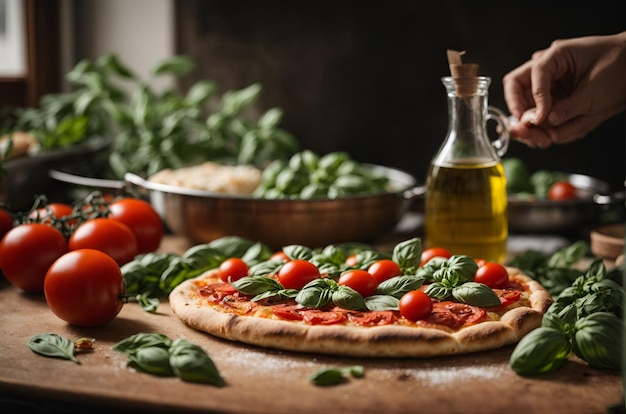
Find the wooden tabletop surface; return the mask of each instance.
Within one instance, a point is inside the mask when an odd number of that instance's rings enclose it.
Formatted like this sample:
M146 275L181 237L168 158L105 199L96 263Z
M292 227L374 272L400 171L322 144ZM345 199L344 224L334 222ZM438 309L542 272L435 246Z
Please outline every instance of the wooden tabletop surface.
M574 358L557 372L533 378L521 377L509 368L508 363L513 347L466 355L423 359L376 359L335 357L279 351L225 341L191 329L174 316L166 300L162 301L157 314L146 313L135 303L126 304L118 317L105 327L88 329L69 326L50 312L42 295L23 294L2 280L0 288L0 407L46 412L136 412L315 413L325 412L386 413L429 412L456 413L604 413L623 404L622 373L597 370ZM174 338L184 337L202 346L213 360L227 384L221 388L184 382L175 377L157 377L137 372L127 367L125 357L110 348L115 342L140 332L159 332ZM94 351L79 356L81 365L65 360L42 357L32 352L26 344L30 337L40 333L54 333L73 339L87 337L96 338ZM323 366L346 367L360 363L365 369L365 377L330 387L314 386L307 378ZM190 245L183 240L167 236L161 249L181 252Z

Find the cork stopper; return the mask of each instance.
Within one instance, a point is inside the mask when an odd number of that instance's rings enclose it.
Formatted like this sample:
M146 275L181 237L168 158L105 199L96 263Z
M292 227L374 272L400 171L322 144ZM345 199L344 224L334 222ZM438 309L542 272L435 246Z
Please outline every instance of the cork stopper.
M462 63L462 57L465 53L465 51L457 51L449 49L447 51L447 55L451 76L455 79L456 91L458 96L469 96L475 94L477 90L478 82L477 78L479 65L474 63Z

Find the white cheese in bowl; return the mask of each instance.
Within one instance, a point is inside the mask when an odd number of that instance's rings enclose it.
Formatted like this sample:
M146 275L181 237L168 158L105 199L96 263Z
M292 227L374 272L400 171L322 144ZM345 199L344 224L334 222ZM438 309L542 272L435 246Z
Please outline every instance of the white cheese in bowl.
M223 193L241 195L251 195L261 182L261 170L251 166L243 165L230 166L208 161L201 164L193 166L174 169L164 169L148 178L150 182L182 187L209 191Z

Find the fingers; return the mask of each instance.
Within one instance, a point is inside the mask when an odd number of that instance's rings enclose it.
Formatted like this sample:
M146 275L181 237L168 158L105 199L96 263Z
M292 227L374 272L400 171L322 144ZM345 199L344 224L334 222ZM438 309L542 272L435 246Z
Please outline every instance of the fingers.
M510 113L515 117L520 119L525 111L535 106L531 93L531 81L530 74L532 61L529 61L510 72L503 77L503 89L505 101Z

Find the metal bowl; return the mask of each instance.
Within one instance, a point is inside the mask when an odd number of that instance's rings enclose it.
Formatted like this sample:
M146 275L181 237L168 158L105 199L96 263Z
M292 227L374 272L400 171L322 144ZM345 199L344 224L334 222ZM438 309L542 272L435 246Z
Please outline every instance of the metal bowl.
M577 174L570 174L566 179L576 187L578 198L573 200L554 201L535 199L521 198L510 195L508 209L509 231L513 233L529 233L568 232L577 231L601 221L602 215L608 213L615 215L617 219L624 214L624 193L609 194L609 186L606 182L589 176Z
M382 193L329 199L268 199L226 194L155 183L133 173L127 173L123 181L81 177L59 171L50 171L50 175L55 179L76 185L102 189L114 189L146 198L161 216L168 229L174 234L183 236L195 243L205 243L223 236L235 235L262 242L277 250L289 244L299 244L311 247L323 247L329 244L348 242L373 242L391 232L410 207L412 200L420 195L423 188L416 185L416 181L409 173L383 166L369 165L382 173L390 180L390 190Z
M332 199L265 199L246 196L229 195L150 182L135 174L127 173L124 178L128 182L148 192L151 203L160 214L171 231L199 243L207 242L226 235L235 235L263 242L276 249L292 244L300 244L312 247L322 247L330 244L346 242L372 242L391 231L408 210L411 200L420 193L415 179L409 174L399 170L381 166L371 165L390 179L391 188L389 192Z

